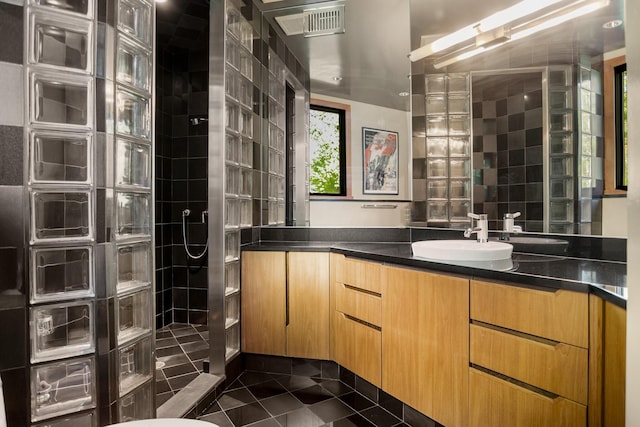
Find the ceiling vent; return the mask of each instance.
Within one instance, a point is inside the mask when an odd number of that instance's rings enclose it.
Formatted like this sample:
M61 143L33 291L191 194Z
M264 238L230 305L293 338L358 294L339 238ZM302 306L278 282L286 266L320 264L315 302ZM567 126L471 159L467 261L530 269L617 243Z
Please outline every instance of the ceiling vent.
M345 32L344 9L344 4L318 8L310 9L300 13L274 17L287 36L296 35L303 35L306 37L336 34L340 34Z

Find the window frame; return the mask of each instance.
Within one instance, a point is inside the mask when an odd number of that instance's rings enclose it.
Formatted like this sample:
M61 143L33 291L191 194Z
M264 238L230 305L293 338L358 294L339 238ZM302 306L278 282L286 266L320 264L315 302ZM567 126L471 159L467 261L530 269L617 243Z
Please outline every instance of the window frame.
M627 186L624 182L625 169L625 152L624 148L625 142L624 133L625 123L623 111L624 109L624 98L623 94L624 90L623 75L627 70L627 62L614 67L614 78L615 108L614 112L615 122L615 151L616 155L615 178L615 186L617 190L627 191Z
M603 70L603 90L604 136L604 196L626 196L627 190L620 188L617 184L617 169L616 165L618 161L616 151L617 151L616 132L616 101L615 68L626 63L626 58L624 55L605 60Z
M311 98L309 106L310 110L314 110L330 112L339 114L340 126L340 145L339 149L340 161L340 194L318 193L309 192L311 200L328 199L332 200L352 198L351 189L351 180L350 143L351 139L350 118L350 111L351 109L349 105L319 99ZM311 164L311 157L308 162Z

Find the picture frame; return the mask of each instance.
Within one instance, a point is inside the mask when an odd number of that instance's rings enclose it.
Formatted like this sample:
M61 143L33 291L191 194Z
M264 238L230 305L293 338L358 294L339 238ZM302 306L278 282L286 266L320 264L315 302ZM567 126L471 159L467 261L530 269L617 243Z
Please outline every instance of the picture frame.
M362 127L362 150L363 172L363 194L390 195L398 195L399 191L398 184L398 142L399 136L398 132Z

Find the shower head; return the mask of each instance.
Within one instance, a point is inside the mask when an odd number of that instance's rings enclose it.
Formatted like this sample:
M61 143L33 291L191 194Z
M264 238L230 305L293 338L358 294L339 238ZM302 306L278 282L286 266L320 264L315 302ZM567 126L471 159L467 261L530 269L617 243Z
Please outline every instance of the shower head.
M208 122L208 118L204 117L195 117L189 119L190 123L190 124L195 126L203 123Z

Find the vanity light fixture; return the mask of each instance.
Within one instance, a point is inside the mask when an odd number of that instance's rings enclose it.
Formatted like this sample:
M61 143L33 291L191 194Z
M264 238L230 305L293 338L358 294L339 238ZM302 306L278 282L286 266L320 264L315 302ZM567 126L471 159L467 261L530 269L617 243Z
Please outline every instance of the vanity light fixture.
M615 19L604 23L602 26L605 29L613 29L619 27L623 24L623 21L619 19Z
M609 4L609 0L579 0L550 9L549 6L557 4L561 0L552 0L538 1L525 0L513 6L488 17L474 24L457 31L411 52L409 56L411 61L415 62L451 48L456 48L451 52L440 56L433 63L434 68L441 68L488 51L512 41L519 40L536 33L592 12Z
M405 97L409 96L409 92L403 91L401 93L400 91L398 95L401 97Z

